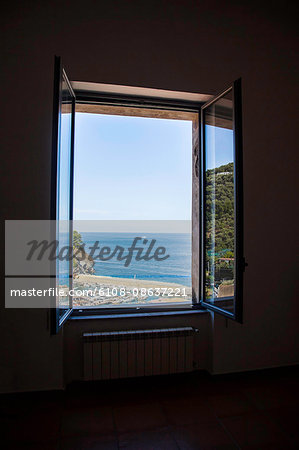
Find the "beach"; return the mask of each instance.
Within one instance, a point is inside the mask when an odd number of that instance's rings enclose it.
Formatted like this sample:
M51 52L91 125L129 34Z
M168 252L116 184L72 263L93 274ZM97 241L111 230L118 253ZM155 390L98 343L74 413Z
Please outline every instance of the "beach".
M192 288L181 285L182 284L149 280L143 280L131 278L123 278L104 276L81 274L75 279L80 283L88 283L103 284L111 286L115 286L117 287L124 286L132 288L136 287L141 288L157 288L155 287L166 288L170 287L173 288L181 288L183 287L190 290Z
M114 305L115 306L123 306L130 304L136 305L149 303L151 304L156 303L160 304L165 303L189 303L191 299L192 293L192 288L181 284L157 281L153 280L144 280L132 278L123 278L85 274L81 274L74 279L74 288L77 289L78 295L73 297L73 301L74 307L85 307Z

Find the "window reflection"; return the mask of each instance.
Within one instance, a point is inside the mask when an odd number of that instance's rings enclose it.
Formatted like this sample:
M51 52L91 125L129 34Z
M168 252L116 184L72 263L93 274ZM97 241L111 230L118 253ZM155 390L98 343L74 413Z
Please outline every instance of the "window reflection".
M57 213L57 239L59 243L58 254L61 249L71 245L70 226L70 200L71 178L71 159L72 107L72 97L68 89L67 82L63 79L62 84L62 98L60 118L59 143L58 156L58 184L57 188L58 192ZM64 313L65 309L69 308L69 298L68 293L70 286L70 277L71 273L69 261L57 259L57 277L56 282L59 289L63 291L63 295L59 297L59 302L60 314Z
M231 92L229 93L205 109L205 113L205 199L205 293L206 301L233 313L233 299L235 291L235 266L234 262L235 248L234 238L235 216L234 191L234 144L233 121L233 108Z

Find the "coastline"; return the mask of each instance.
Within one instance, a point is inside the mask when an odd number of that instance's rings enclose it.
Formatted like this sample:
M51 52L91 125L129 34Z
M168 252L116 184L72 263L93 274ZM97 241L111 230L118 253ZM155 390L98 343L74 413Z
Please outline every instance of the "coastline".
M146 289L155 288L171 288L175 289L180 288L180 289L185 288L186 292L190 290L191 292L191 287L177 283L171 283L151 280L147 280L128 278L123 278L104 276L85 274L79 274L75 279L76 282L81 283L89 283L102 285L109 286L120 287L122 286L130 288L148 288Z
M162 282L151 280L144 280L128 278L121 278L105 276L101 276L88 274L80 274L74 280L74 286L79 290L98 289L98 292L93 292L90 294L81 293L73 298L75 307L84 307L112 305L115 306L119 305L132 304L136 305L148 303L152 304L156 303L160 304L165 303L184 303L182 304L190 303L192 296L192 288L181 284ZM125 293L119 296L120 289L124 289ZM162 290L157 295L152 292L156 290ZM113 288L117 291L114 295ZM151 290L151 293L146 291Z

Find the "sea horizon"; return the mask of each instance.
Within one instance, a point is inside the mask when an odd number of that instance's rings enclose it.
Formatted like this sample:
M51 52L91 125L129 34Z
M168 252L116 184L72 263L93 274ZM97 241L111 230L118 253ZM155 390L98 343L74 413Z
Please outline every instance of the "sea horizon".
M119 233L111 232L98 232L94 231L84 232L80 232L87 254L97 240L100 247L104 247L108 246L112 249L118 245L127 249L133 242L134 238L139 237L148 242L142 241L138 242L138 246L144 247L144 253L152 239L156 241L154 248L161 247L165 247L168 258L162 261L158 261L154 259L137 261L133 258L129 266L124 268L124 261L119 261L115 258L107 261L103 261L95 259L94 270L94 275L99 276L105 276L115 278L124 278L142 280L148 280L180 284L186 286L191 286L191 233L146 233L142 232L138 233L124 232Z

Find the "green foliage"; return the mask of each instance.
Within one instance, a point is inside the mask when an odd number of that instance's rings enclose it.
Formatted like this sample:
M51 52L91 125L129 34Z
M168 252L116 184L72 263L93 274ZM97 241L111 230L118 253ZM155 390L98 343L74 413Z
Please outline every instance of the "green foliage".
M217 253L224 249L228 250L223 254L220 255L223 257L229 257L233 258L234 252L234 177L233 173L234 167L233 162L219 167L206 171L206 213L207 247L207 251L212 249Z
M75 230L73 232L73 248L74 252L73 263L73 270L74 276L78 276L80 274L94 274L95 271L93 267L94 265L94 261L92 257L85 251L85 243L83 242L81 234Z
M75 230L73 232L73 249L81 249L83 246L83 242L81 234Z

